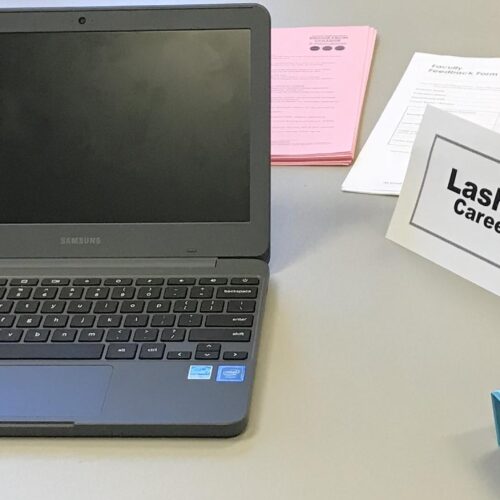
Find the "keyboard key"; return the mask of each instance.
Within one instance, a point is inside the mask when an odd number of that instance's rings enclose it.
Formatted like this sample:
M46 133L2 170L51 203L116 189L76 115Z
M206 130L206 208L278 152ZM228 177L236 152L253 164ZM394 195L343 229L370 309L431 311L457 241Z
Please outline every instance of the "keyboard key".
M190 297L193 298L203 298L208 299L212 298L214 290L214 288L210 286L196 286L198 287L193 287L191 290Z
M138 278L136 281L136 285L141 286L160 286L164 284L164 279L162 278Z
M19 342L21 339L23 333L23 329L3 329L1 330L0 331L0 342Z
M82 329L79 336L78 341L81 342L99 342L102 340L104 333L104 329L98 328L94 329L90 328L91 329Z
M186 332L186 328L166 328L162 330L160 341L165 342L180 342L184 341Z
M26 328L26 327L30 328L35 328L39 326L41 322L42 318L42 316L38 315L20 315L16 326L20 328ZM13 326L11 325L2 325L1 320L0 321L0 327L3 326Z
M6 292L6 288L4 287L0 287L0 299L3 298Z
M36 313L38 309L40 302L38 301L20 301L16 303L15 312L18 313Z
M73 281L73 285L76 286L97 286L101 284L101 279L97 278L81 278L79 279L74 279Z
M226 360L233 360L235 361L244 360L248 358L248 353L244 351L227 351L223 353L223 359Z
M16 318L16 316L14 315L10 315L6 314L8 315L0 315L0 328L9 328L13 325Z
M70 326L72 327L81 328L88 328L93 326L96 318L96 316L92 315L74 315L72 319L71 320Z
M117 301L99 301L95 303L93 312L96 314L112 314L116 312L118 308L119 302Z
M92 307L92 302L90 301L70 301L68 307L67 312L70 314L84 314L89 313Z
M24 339L25 342L46 342L48 339L50 333L50 329L28 329L26 332Z
M125 344L122 343L118 344L113 344L109 345L107 351L106 355L106 359L134 359L137 349L137 344Z
M174 325L175 321L175 315L173 314L153 314L151 322L151 326L156 327L170 327Z
M87 289L85 296L86 299L95 299L102 300L107 298L109 294L110 290L109 287L91 287Z
M5 286L7 283L7 279L5 278L0 278L0 286Z
M206 316L205 326L210 327L248 327L253 325L253 315L245 314L235 315L214 314Z
M186 297L187 295L187 287L181 287L183 286L179 287L167 287L165 290L164 294L164 298L175 298L182 299Z
M232 300L228 301L227 312L234 313L247 312L254 313L256 305L256 301L250 300Z
M224 307L224 301L222 300L205 300L201 302L200 312L210 312L215 313L222 312Z
M200 278L199 280L199 284L202 285L226 285L228 280L225 278Z
M42 280L41 285L44 286L64 286L69 285L70 280L66 278L47 278Z
M221 348L221 344L219 343L201 343L196 346L197 351L219 352Z
M253 299L257 297L258 287L220 287L217 292L217 298L233 299L237 299L248 298Z
M194 285L195 283L195 279L193 278L169 278L167 282L168 285Z
M242 277L244 278L234 278L231 280L231 284L234 285L240 285L244 286L253 285L257 285L259 284L259 280L260 279L256 278Z
M130 338L131 330L127 328L120 328L118 329L109 329L106 336L106 341L109 342L128 342Z
M147 308L147 312L151 313L155 313L169 312L171 305L171 301L167 300L159 300L157 301L149 301L148 304Z
M61 299L72 299L77 300L82 298L84 289L83 287L63 287L61 290L59 297Z
M115 327L121 327L122 317L121 315L115 315L117 314L113 315L105 315L99 316L97 323L97 326L100 327L108 328Z
M63 312L65 308L66 304L66 302L62 301L47 301L42 304L41 312L46 314L48 313L59 314Z
M251 329L192 329L189 334L189 341L196 342L249 342L251 335Z
M126 315L124 325L126 327L143 327L147 326L149 320L149 316L145 314L128 314L130 315ZM152 325L155 326L157 325Z
M117 287L113 288L111 297L114 299L124 300L125 299L133 299L135 295L135 288L126 286L124 287Z
M136 329L134 333L133 340L136 342L154 342L157 340L158 334L158 329L154 328L147 328L143 329Z
M54 287L39 287L35 289L35 292L33 297L36 299L49 299L47 300L53 299L57 296L58 288Z
M132 279L128 278L110 278L112 279L107 279L104 281L104 285L107 286L127 286L132 285Z
M13 306L14 302L9 300L2 300L4 301L0 301L0 314L7 313L9 313L11 310Z
M217 352L207 352L209 351L203 352L198 352L198 350L195 354L195 359L198 360L215 360L219 359L220 354L217 350Z
M10 288L8 292L7 297L9 299L29 299L33 289L29 287L16 287L14 288Z
M52 342L72 342L74 341L76 337L77 331L76 329L56 329L53 333L51 339Z
M51 328L62 328L66 326L69 319L69 316L65 315L47 315L44 320L43 325L44 327Z
M147 343L142 345L139 356L140 359L162 359L164 354L165 346L159 343Z
M186 360L191 358L192 354L190 351L169 351L167 354L167 359L172 360Z
M203 315L199 314L183 314L179 316L178 326L181 327L196 327L201 326L203 317Z
M124 301L121 307L120 311L123 313L139 313L143 312L145 306L145 302L137 300L138 301Z
M174 304L174 312L195 312L197 309L198 302L194 300L177 300Z
M12 286L35 286L37 285L39 281L38 279L20 278L12 278L10 284Z
M55 344L50 343L46 344L6 344L0 345L0 359L14 359L18 360L45 359L100 359L104 346L101 344L75 344L71 343L67 344Z
M138 292L138 298L141 299L156 299L160 298L161 292L161 287L141 287Z

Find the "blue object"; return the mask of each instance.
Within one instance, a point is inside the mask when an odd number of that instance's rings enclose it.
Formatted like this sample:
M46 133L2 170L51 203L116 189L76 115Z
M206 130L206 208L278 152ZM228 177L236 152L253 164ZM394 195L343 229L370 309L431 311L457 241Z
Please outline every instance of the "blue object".
M498 445L500 446L500 390L491 393L493 407L493 411L495 423L496 430L497 440Z
M217 382L243 382L245 377L245 366L239 365L232 365L228 366L218 366L217 379L216 377Z
M191 365L189 369L188 376L188 380L209 380L211 377L213 367L210 365Z

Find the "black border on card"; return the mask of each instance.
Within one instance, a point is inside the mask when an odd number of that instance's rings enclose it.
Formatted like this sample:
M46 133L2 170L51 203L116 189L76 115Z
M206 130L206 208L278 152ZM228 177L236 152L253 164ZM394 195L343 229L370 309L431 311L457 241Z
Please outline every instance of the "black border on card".
M445 242L450 244L459 249L492 265L500 269L500 264L478 254L426 228L417 224L413 220L420 201L422 191L427 178L427 174L434 149L437 139L450 143L463 149L492 161L493 161L500 165L500 160L452 140L439 134L435 134L429 153L423 178L412 214L409 222L411 226L421 230Z

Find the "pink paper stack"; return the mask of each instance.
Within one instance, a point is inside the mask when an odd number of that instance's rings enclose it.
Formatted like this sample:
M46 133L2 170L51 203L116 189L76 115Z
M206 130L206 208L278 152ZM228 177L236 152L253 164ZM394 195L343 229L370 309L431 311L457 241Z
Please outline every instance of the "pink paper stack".
M349 165L353 162L359 124L376 37L376 29L366 26L343 27L276 28L272 30L271 135L271 165Z

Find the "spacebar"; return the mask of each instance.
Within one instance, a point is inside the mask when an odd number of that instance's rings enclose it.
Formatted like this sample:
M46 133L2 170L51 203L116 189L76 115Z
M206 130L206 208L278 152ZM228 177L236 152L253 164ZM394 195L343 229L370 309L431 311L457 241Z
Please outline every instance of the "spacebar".
M13 359L24 360L47 359L100 359L104 346L99 344L10 344L0 345L0 359Z

